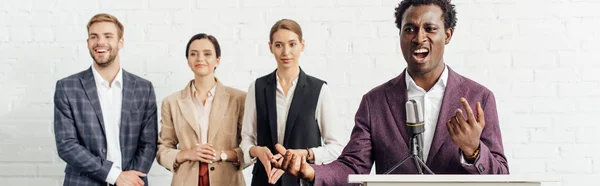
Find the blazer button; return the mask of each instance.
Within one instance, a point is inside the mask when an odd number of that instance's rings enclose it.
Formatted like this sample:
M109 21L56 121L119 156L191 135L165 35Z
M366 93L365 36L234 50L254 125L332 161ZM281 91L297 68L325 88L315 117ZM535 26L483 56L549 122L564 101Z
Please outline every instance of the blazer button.
M210 167L210 170L213 171L214 171L215 168L214 167Z
M103 153L106 153L106 149L101 149L102 154Z

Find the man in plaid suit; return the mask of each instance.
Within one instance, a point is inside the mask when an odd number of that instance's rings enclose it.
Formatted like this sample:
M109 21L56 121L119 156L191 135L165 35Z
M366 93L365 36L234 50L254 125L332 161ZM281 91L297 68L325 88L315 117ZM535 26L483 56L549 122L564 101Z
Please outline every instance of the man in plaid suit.
M146 174L150 169L155 157L157 148L157 109L154 90L152 84L148 81L121 69L118 52L123 46L123 26L114 16L107 14L97 14L88 22L88 49L94 61L91 68L57 81L54 99L54 127L55 137L58 154L66 163L64 185L90 186L123 185L148 185Z

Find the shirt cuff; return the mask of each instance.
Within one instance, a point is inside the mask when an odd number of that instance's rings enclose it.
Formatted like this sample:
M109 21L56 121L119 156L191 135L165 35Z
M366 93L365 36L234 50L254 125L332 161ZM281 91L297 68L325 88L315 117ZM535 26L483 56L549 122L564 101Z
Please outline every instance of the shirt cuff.
M256 157L254 158L251 157L250 152L249 152L251 148L255 146L256 145L250 145L246 147L247 148L242 149L244 154L244 161L246 165L250 165L250 164L254 163L254 162L256 159Z
M459 155L461 158L461 163L462 165L471 166L474 164L467 162L464 156L462 151L460 149L459 151Z
M112 185L114 185L115 184L118 177L122 171L121 169L117 167L113 164L113 165L110 170L107 176L106 181L108 183Z

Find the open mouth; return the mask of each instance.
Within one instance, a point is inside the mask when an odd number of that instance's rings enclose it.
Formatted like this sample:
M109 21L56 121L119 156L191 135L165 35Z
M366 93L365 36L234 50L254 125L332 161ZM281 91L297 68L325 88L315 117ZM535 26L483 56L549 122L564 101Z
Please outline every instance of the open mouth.
M425 48L419 48L421 49L416 49L413 53L414 57L418 59L423 59L427 57L429 53L429 49Z
M98 54L104 54L109 52L109 50L107 49L95 49L95 52Z

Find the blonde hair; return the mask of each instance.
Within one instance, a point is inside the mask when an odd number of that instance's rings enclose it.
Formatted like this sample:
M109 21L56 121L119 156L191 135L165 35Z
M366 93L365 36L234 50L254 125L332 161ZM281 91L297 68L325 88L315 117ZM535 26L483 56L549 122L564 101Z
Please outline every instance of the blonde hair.
M274 33L281 29L285 29L293 32L297 34L301 42L303 39L302 30L300 26L296 21L289 19L282 19L278 21L272 26L272 27L270 31L269 41L270 43L272 42Z
M117 34L119 39L123 37L124 28L123 26L115 16L105 13L100 13L98 14L97 14L91 18L87 25L87 26L88 33L91 25L98 22L107 22L114 23L117 28L118 32Z

